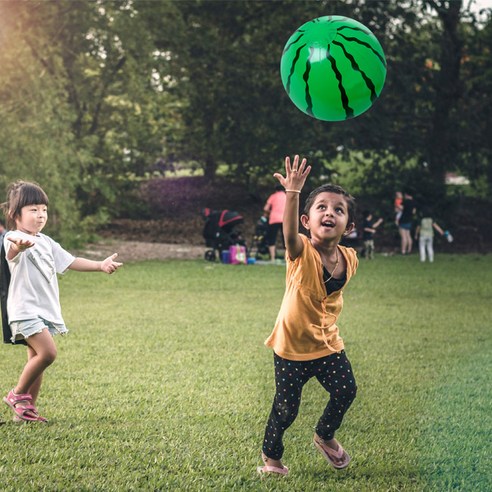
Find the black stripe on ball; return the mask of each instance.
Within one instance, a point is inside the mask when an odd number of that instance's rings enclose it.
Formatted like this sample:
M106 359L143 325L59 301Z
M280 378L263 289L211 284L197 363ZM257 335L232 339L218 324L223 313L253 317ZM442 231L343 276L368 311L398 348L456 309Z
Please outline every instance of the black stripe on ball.
M340 93L341 101L343 107L346 115L346 119L354 117L354 111L349 105L349 100L345 89L343 86L342 76L340 72L337 67L335 58L330 54L330 50L328 45L327 54L327 58L330 62L334 73L338 81L338 85Z
M344 26L337 28L337 32L339 32L342 30L347 29L355 31L361 32L368 35L372 34L370 30L361 28L359 27L344 25L346 26Z
M372 51L378 58L384 66L385 67L386 67L386 63L385 59L381 56L379 52L376 50L369 44L360 40L360 39L353 37L349 37L342 35L344 34L339 33L339 35L349 42L356 42L356 43L366 47Z
M314 117L312 109L312 99L310 95L309 80L309 75L311 68L311 59L314 52L314 48L310 46L310 54L306 61L306 69L303 75L303 79L306 85L305 90L307 107L306 108L306 113Z
M372 103L376 100L378 96L376 92L375 86L372 80L367 76L363 70L361 70L355 59L353 55L348 52L343 44L333 40L333 44L340 47L343 51L345 56L351 62L352 69L360 73L365 83L371 94L370 98Z
M288 94L290 94L290 88L291 80L293 73L294 73L296 64L299 59L301 50L307 45L305 44L301 46L296 50L296 54L293 60L287 80L286 86L285 87Z
M302 33L294 40L285 47L283 53L284 54L295 44L304 36L304 33Z

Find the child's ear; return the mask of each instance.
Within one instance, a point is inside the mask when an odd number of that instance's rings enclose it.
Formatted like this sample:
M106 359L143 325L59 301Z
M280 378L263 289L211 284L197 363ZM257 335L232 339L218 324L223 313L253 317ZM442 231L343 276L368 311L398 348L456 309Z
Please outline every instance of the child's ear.
M343 236L347 236L348 235L354 230L355 226L356 225L352 222L353 223L348 224L343 234Z
M309 218L306 214L302 214L300 218L301 223L303 227L307 230L309 230Z

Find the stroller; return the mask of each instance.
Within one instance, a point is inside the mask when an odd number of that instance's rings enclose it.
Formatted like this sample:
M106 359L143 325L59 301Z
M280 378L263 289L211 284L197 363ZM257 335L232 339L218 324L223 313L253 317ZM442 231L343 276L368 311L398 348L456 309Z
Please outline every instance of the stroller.
M268 246L266 240L266 236L268 228L268 218L264 215L262 215L256 224L251 247L251 253L256 259L260 259L264 255L269 255L269 251Z
M229 210L218 211L205 208L202 213L205 220L205 224L203 234L207 247L212 248L205 252L204 257L207 261L216 261L216 252L218 252L220 259L221 251L228 250L230 246L237 244L245 246L245 243L241 236L240 232L235 230L236 226L244 222L244 218L237 212Z

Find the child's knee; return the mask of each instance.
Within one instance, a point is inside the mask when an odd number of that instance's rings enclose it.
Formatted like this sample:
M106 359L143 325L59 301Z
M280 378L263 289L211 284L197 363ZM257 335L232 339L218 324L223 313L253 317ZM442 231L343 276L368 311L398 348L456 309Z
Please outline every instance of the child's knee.
M351 380L353 381L348 381L340 387L336 393L336 397L344 399L347 402L351 403L356 397L357 391L357 387L355 381Z
M57 355L57 351L56 347L49 347L51 348L47 348L40 353L38 355L45 365L48 366L52 364L55 360Z
M285 428L292 424L296 418L298 413L298 407L292 407L292 404L287 403L283 402L276 402L274 406L273 411L275 414L275 419L281 426Z

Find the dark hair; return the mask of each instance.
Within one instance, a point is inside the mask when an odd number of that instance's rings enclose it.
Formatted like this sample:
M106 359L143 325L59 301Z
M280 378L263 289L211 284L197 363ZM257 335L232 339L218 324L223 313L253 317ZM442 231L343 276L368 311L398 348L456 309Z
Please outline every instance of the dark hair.
M337 194L342 195L345 199L347 205L348 215L348 224L355 223L355 217L356 205L355 198L353 197L341 187L337 185L331 184L325 184L320 186L311 192L306 201L304 207L303 214L308 215L311 208L315 200L318 195L324 192L328 192Z
M275 191L284 191L285 189L282 185L278 184L275 187Z
M47 206L49 202L48 197L41 187L35 183L22 181L17 181L9 185L7 192L7 201L2 205L7 221L7 225L9 229L15 229L15 220L20 214L23 207L30 205L35 205L42 204Z

